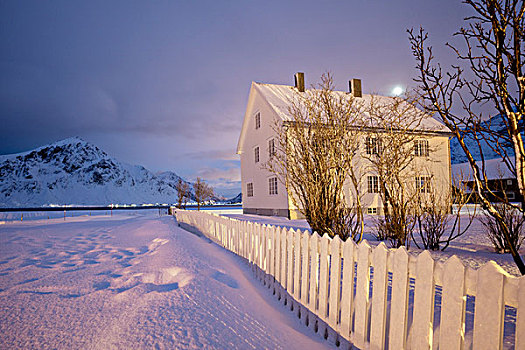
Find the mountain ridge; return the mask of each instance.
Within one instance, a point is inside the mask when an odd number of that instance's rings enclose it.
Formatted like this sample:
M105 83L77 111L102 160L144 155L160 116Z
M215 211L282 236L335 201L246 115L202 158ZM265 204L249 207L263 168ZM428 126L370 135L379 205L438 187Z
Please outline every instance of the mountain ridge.
M170 171L154 173L142 166L120 162L95 145L85 141L79 137L72 137L24 152L8 155L0 155L0 207L44 206L49 205L85 205L174 203L176 199L175 185L181 177Z

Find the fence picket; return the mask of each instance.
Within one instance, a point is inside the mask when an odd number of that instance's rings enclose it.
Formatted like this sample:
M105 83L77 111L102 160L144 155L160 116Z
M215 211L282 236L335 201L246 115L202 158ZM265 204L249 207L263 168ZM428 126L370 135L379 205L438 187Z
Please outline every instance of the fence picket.
M300 290L301 272L301 254L302 250L301 243L301 231L297 229L294 233L293 241L294 239L294 272L293 293L294 297L297 301L301 300Z
M385 244L382 241L374 250L372 254L374 270L373 281L373 289L371 305L370 336L370 350L376 350L383 349L385 345L386 319L388 283L388 250Z
M309 276L310 278L309 271L310 249L310 235L308 232L304 232L302 239L301 250L302 254L301 277L301 301L302 305L307 306L309 299Z
M353 300L354 272L354 253L357 247L353 241L349 239L343 243L343 270L342 277L343 275L341 302L341 310L340 333L345 339L350 340L350 335L352 322Z
M368 320L369 291L370 285L370 247L367 241L365 240L359 244L357 251L357 282L355 300L355 312L354 341L357 347L364 347L366 343Z
M239 237L239 222L237 221L238 222L234 222L233 228L234 228L232 243L232 251L237 254L239 253L239 246L240 242Z
M294 237L295 231L293 229L287 230L287 257L287 283L286 290L291 297L293 294L293 290L294 280L293 276L294 272L293 266L294 256L294 246L293 248L294 241Z
M330 256L331 254L330 279L329 312L329 325L335 330L337 330L339 320L340 300L341 269L341 245L342 241L337 234L332 240L331 243Z
M443 349L462 349L464 341L465 321L465 275L466 271L464 266L457 256L453 256L446 261L444 267L442 293L441 316L439 342L439 347Z
M261 271L265 271L264 260L264 238L263 225L259 225L258 228L258 241L259 245L257 249L258 249L259 263L259 267Z
M518 295L517 318L516 325L515 342L515 349L525 349L525 277L521 276L518 286Z
M260 246L259 235L259 229L260 225L257 223L253 223L253 230L252 234L253 238L253 243L252 250L253 262L255 266L260 267L260 263L258 247Z
M327 315L328 303L328 290L329 257L330 242L331 240L328 236L328 234L324 234L320 239L320 251L319 253L320 257L319 261L320 265L319 272L319 289L318 314L323 320L328 321Z
M252 252L251 247L252 249L252 240L253 236L252 234L253 230L252 226L254 225L250 222L245 222L244 230L245 230L244 234L245 244L245 254L244 252L245 257L250 263L253 262Z
M490 261L477 271L478 275L474 318L473 341L473 349L502 349L503 345L503 328L504 306L503 300L504 286L506 272L493 261Z
M319 264L319 235L315 232L311 235L310 244L310 267L309 271L310 275L309 298L308 307L311 312L316 313L317 307L319 278L318 274Z
M406 346L408 297L408 264L409 256L404 246L396 250L393 255L393 267L392 290L389 336L389 349L404 349Z
M274 276L274 257L275 255L274 250L275 246L273 238L275 230L275 227L270 225L267 229L268 229L268 241L267 245L268 259L268 271L267 273L272 276Z
M284 228L281 231L281 259L280 263L281 267L281 285L283 288L283 290L286 290L286 286L287 282L286 277L286 265L288 265L288 257L286 253L288 249L286 239L288 236L288 230Z
M427 249L417 257L417 265L415 287L413 317L411 333L411 345L412 349L432 349L433 333L434 293L434 260Z
M277 282L282 284L281 273L281 237L282 233L280 227L275 227L273 239L274 245L275 248L273 249L274 257L274 269L273 274Z
M264 224L261 228L261 243L262 241L261 249L261 254L262 264L261 269L266 273L268 273L269 266L268 261L268 248L267 250L268 242L268 228L266 224Z
M244 224L244 233L245 245L244 254L246 259L251 263L253 262L252 251L253 225L251 222L245 221Z

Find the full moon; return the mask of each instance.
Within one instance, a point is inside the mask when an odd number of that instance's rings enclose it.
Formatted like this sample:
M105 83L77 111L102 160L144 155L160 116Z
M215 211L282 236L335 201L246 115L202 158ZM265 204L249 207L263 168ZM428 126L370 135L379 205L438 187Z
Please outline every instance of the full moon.
M397 86L393 88L392 93L394 96L398 96L402 94L403 92L403 88L401 86Z

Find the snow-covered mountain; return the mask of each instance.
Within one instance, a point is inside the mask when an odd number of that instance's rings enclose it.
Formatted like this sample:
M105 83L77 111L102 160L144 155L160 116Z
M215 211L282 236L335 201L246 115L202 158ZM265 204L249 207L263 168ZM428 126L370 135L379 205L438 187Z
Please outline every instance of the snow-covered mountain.
M456 138L455 137L450 140L451 154L451 160L452 164L455 164L467 162L467 159ZM484 126L489 128L503 135L507 132L506 127L502 118L500 115L497 115L486 121ZM466 136L465 141L467 146L476 160L481 160L480 150L476 141L473 137ZM480 141L483 154L486 160L500 158L500 156L483 140ZM510 157L514 155L512 146L510 145L504 145Z
M18 207L52 205L68 205L72 204L81 205L131 204L154 203L174 203L176 199L175 185L180 177L171 171L155 174L141 166L122 163L111 157L96 146L77 137L73 137L23 153L0 156L0 207Z
M237 204L242 203L242 192L236 196L232 198L228 199L224 201L224 204Z

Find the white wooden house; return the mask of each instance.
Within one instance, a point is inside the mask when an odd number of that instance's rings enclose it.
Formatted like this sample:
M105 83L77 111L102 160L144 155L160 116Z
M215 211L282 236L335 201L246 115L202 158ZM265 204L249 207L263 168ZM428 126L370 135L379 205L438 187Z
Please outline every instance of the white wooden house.
M292 120L289 111L289 105L295 94L304 93L304 76L301 72L295 76L295 86L268 84L252 82L241 132L238 142L237 152L240 156L243 203L243 213L250 214L284 216L292 219L301 217L285 187L276 176L263 167L278 143L274 129L276 122ZM451 185L450 151L449 140L451 134L445 126L432 118L428 118L413 131L422 135L419 140L421 157L416 160L425 165L434 180L433 186L437 186L445 191L450 191ZM363 184L365 194L363 200L365 213L374 214L383 212L381 202L377 189L377 176L369 174ZM354 97L362 99L365 104L372 99L372 95L361 94L361 81L357 79L352 79L349 84L351 92L333 91L338 94L353 94ZM373 99L392 99L388 97L374 95ZM348 189L347 199L351 197ZM366 149L363 139L363 150ZM432 152L427 151L432 148Z

